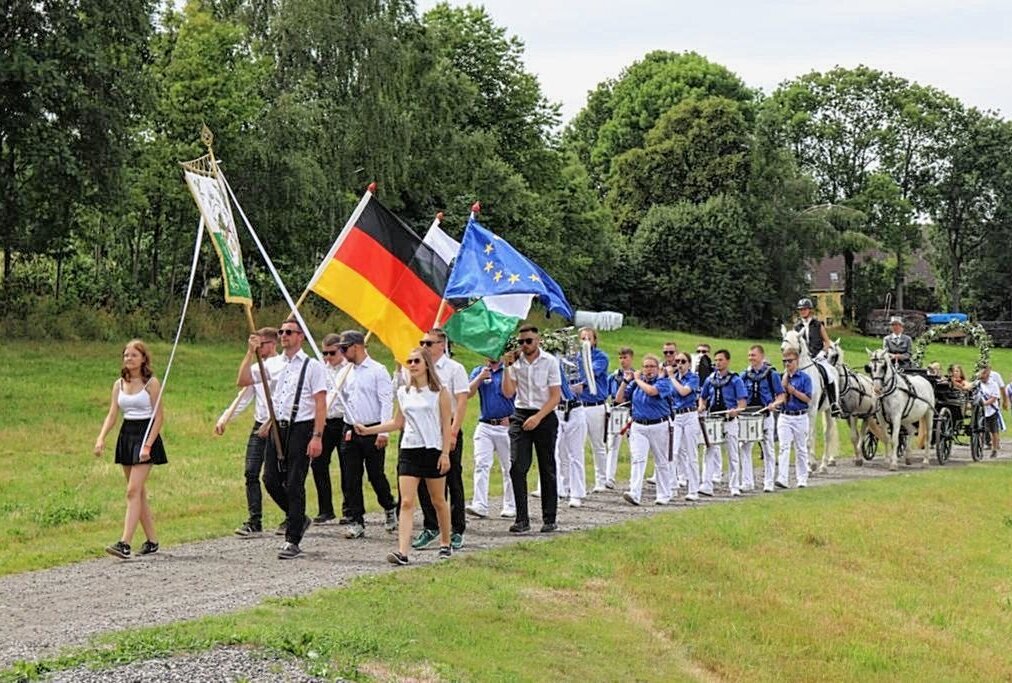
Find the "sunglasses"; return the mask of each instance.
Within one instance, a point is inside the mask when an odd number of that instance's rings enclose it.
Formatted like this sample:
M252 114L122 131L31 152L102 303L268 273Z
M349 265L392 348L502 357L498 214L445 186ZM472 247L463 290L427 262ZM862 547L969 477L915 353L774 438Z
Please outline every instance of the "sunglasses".
M420 364L424 361L420 358L409 358L405 361L407 365L413 365Z
M283 328L278 330L280 336L281 335L286 336L290 335L300 333L300 330L296 329L289 329Z
M418 343L424 347L430 347L438 343L442 343L442 340L423 340Z
M674 355L676 352L672 350L664 350L663 353L665 355Z
M696 351L696 352L701 354L705 354L709 352L708 349L697 348Z
M688 364L688 361L684 359L680 359L675 362L679 365L684 365Z
M536 338L521 338L523 339L518 339L519 343L523 345L531 344L536 342Z
M784 362L782 363L787 364L792 363L797 361L797 358L785 358L781 360Z
M321 352L324 357L334 356L339 352L335 350L325 350Z

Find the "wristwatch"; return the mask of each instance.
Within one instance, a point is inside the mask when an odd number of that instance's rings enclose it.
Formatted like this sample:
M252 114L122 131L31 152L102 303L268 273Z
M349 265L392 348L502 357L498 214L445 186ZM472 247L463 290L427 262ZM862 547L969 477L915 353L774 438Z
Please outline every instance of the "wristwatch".
M322 438L322 432L313 432L312 435L315 438Z

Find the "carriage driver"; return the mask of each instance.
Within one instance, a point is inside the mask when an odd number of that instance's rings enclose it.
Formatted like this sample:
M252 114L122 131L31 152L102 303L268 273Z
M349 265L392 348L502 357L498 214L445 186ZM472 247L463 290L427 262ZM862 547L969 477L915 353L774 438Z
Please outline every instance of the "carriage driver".
M883 346L898 369L905 370L911 366L911 356L913 345L912 338L904 333L904 320L898 316L891 316L890 323L891 334L884 337Z
M824 324L812 314L814 305L810 298L805 297L799 300L797 307L800 318L793 329L804 336L812 359L822 371L827 383L827 390L833 417L840 417L841 413L838 403L836 380L837 374L835 368L828 362L826 349L831 343Z

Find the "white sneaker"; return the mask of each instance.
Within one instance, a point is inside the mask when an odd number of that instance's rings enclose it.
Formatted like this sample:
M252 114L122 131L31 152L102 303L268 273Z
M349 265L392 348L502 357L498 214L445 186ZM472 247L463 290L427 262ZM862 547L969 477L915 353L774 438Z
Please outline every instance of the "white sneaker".
M515 518L516 514L514 510L504 510L499 514L500 518Z
M613 490L616 488L616 484L614 480L612 479L608 479L605 484L605 488Z
M530 492L530 496L532 497L539 498L541 497L541 493L540 488Z
M570 498L568 504L569 508L578 508L582 506L582 501L578 498Z
M693 494L689 493L691 494L686 494L684 498L687 501L698 501L699 499L698 495L697 494Z
M677 487L680 488L687 488L687 480L685 479L679 479L677 483Z
M711 490L700 489L698 493L703 496L706 497L713 497L713 491Z
M763 492L773 492L774 490L773 486L764 486L763 488Z
M486 518L488 513L487 510L482 510L473 504L469 504L465 506L465 511L469 514L476 517L481 518Z
M796 487L799 488L805 488L807 487L807 483L805 482L798 482Z
M655 505L661 506L665 506L670 504L670 500L655 499Z
M645 479L645 483L647 484L654 485L656 484L656 476L652 476Z
M623 499L633 505L638 506L641 504L629 491L623 493Z
M730 494L733 497L738 497L742 495L742 492L738 489L731 489Z
M603 492L607 490L605 486L606 485L595 485L591 491L591 493L599 493Z

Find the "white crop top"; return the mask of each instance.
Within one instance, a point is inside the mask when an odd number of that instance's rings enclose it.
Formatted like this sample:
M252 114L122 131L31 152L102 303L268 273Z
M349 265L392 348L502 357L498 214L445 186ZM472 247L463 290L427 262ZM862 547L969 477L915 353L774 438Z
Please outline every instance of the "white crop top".
M120 390L118 394L118 405L123 414L124 419L130 420L149 419L152 417L153 409L151 398L147 390L147 382L142 390L134 394L127 394L124 390L124 384L122 378L120 381Z
M442 448L442 437L439 404L439 394L426 387L409 391L407 386L400 386L397 391L398 402L405 421L400 443L401 448Z

